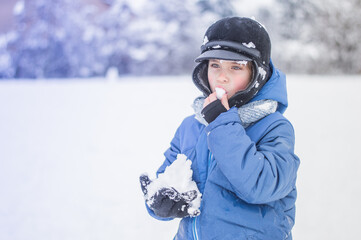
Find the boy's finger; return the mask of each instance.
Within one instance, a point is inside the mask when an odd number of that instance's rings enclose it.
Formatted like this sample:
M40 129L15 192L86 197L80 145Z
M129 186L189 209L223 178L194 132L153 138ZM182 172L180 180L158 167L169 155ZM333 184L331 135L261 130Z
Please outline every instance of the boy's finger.
M226 92L222 97L221 100L222 105L228 110L230 109L229 106L227 94Z
M214 93L210 94L208 98L209 98L210 102L212 102L218 99L217 98L216 92L212 92Z
M207 97L204 102L203 107L203 108L207 106L209 103L209 98Z
M190 202L197 198L197 191L193 190L190 190L190 191L182 193L181 196L185 202L189 203Z
M151 181L148 176L147 174L142 174L139 178L141 186L142 191L144 195L146 195L148 191L147 188L147 187L151 182Z
M216 100L217 100L216 92L212 93L205 99L203 106L203 108L205 107L212 102Z

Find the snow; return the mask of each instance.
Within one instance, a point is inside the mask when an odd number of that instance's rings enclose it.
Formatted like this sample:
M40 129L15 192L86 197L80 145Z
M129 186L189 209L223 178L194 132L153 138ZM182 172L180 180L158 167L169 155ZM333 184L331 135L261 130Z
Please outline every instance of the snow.
M248 63L248 61L244 61L246 60L242 61L238 61L236 62L240 65L247 65Z
M192 114L191 105L195 96L202 95L192 84L191 76L180 77L124 78L112 82L97 79L73 80L0 81L0 239L22 240L107 239L151 239L168 240L174 237L179 220L163 222L151 218L146 211L138 178L145 171L154 173L164 160L163 152L167 149L176 129L185 116ZM361 76L317 76L288 76L287 82L289 105L286 114L294 126L296 135L296 152L301 160L297 182L298 192L296 222L293 232L294 239L322 240L358 239L361 195L360 157L358 151L361 132L361 110L356 105L361 102Z
M262 77L262 79L264 79L266 75L266 71L261 67L258 67L258 71L259 73Z
M166 168L164 173L158 175L158 178L151 180L151 184L147 186L147 194L146 198L151 204L152 196L162 188L173 188L180 193L185 193L191 191L196 191L197 196L194 200L189 203L189 207L188 212L191 216L196 216L200 213L199 209L201 201L201 195L196 184L192 179L193 172L191 169L192 160L188 160L186 155L182 154L178 154L176 159L171 165Z
M23 1L18 1L15 5L13 9L13 14L16 16L22 14L24 10L25 2Z
M222 88L217 87L215 88L217 99L220 99L218 100L222 99L223 95L227 92Z
M204 45L208 43L209 41L207 36L204 36L203 42L202 45Z
M107 70L106 75L105 79L106 78L109 81L113 81L118 79L119 77L118 69L115 67L111 67Z
M11 57L7 54L0 54L0 70L7 69L11 68Z
M248 48L256 48L255 44L252 42L248 42L250 43L241 43Z

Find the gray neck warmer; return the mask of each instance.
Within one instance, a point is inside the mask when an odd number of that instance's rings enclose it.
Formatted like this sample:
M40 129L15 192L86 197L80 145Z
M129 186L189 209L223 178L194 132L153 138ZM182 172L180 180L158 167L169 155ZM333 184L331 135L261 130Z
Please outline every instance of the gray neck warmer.
M278 104L277 101L271 100L260 100L258 101L250 102L238 108L238 112L243 127L245 128L249 126L268 115L272 113L276 112ZM202 116L201 112L203 108L203 104L205 99L204 97L197 97L194 101L192 106L195 112L195 118L201 123L207 126L208 124Z

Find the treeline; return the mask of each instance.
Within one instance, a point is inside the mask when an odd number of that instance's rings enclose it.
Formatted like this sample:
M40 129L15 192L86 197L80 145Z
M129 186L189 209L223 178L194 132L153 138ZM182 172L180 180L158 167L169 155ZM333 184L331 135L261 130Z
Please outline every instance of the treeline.
M25 1L18 1L14 9L14 17L17 25L14 30L0 36L0 78L59 78L104 76L109 69L116 69L120 75L146 75L189 74L194 65L193 59L197 56L206 28L214 21L225 16L247 16L247 6L244 1L200 0L147 0L140 6L133 0L104 0L101 8L71 0L41 0ZM284 71L288 72L325 74L334 73L343 73L354 74L361 73L361 62L357 59L361 52L359 41L361 37L360 24L361 8L359 0L339 1L312 0L275 0L272 4L260 7L255 17L264 24L269 31L273 42L272 55L275 63ZM235 4L244 4L244 9L236 11Z

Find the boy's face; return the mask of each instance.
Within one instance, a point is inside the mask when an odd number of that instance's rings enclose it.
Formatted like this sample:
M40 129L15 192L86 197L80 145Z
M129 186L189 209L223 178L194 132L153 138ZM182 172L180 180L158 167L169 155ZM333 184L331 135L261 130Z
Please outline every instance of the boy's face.
M208 79L210 87L212 92L215 92L215 87L223 88L226 92L228 96L228 99L232 97L237 91L243 90L247 87L251 79L252 72L251 70L250 63L239 61L240 62L215 59L210 59L208 65Z

